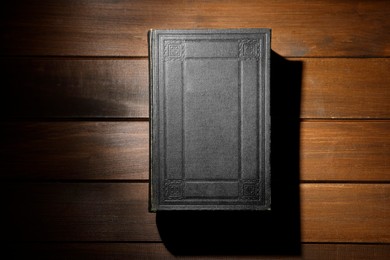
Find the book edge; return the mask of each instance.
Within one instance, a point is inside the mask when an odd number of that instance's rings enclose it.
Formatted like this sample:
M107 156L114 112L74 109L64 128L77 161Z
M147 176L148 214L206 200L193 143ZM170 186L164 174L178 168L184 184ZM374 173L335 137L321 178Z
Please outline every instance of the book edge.
M150 212L157 212L157 194L155 190L155 185L156 181L153 172L154 172L153 161L153 155L154 151L153 146L154 137L153 132L154 127L153 126L154 122L153 121L153 100L154 102L153 93L153 69L154 65L153 60L154 60L153 55L153 45L155 30L152 29L148 31L148 52L149 58L148 56L149 63L148 61L149 71L149 199L148 204Z

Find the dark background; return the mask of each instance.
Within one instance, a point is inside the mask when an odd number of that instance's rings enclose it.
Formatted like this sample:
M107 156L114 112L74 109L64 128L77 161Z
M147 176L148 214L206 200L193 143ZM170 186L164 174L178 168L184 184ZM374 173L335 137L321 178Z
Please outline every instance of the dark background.
M390 4L386 1L315 0L271 1L102 1L44 0L38 1L2 1L0 8L1 121L0 126L0 235L3 254L10 253L14 258L67 259L150 259L173 258L172 254L189 255L186 259L222 259L228 254L236 258L281 259L388 259L390 255L390 38ZM147 29L226 28L272 27L272 79L273 147L275 153L272 159L275 211L271 213L230 213L156 214L148 212L148 86Z

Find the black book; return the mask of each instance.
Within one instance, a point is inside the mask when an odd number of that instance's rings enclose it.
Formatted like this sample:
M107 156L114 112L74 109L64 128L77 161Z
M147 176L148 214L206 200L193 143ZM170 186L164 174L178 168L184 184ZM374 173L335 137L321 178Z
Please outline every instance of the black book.
M150 30L149 37L150 101L150 211L169 210L270 210L271 205L270 170L270 46L271 29L229 29L227 30Z

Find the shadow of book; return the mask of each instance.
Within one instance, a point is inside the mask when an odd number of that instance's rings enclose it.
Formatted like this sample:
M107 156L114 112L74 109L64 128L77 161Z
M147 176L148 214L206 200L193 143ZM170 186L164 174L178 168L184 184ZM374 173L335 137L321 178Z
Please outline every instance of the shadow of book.
M299 255L301 251L300 234L299 173L299 126L301 83L303 64L299 61L289 61L272 51L271 58L271 153L272 211L159 211L156 215L157 226L162 240L167 249L174 255L252 255L256 254L275 255Z

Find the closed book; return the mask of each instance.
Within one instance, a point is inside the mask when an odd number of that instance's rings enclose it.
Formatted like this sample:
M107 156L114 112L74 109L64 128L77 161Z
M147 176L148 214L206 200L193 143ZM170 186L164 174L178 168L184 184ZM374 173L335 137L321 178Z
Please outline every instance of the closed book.
M169 210L271 210L271 192L270 179L271 175L270 160L271 124L270 119L270 29L228 29L222 30L205 29L201 30L149 30L150 107L150 211Z

